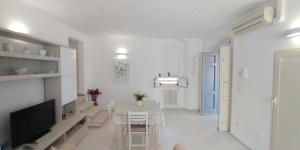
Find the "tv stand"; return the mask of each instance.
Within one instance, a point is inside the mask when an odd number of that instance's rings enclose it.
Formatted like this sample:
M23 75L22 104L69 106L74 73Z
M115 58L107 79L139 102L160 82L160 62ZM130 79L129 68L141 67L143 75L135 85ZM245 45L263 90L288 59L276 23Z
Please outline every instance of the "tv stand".
M46 134L40 138L34 143L36 144L25 144L16 149L17 150L28 150L28 148L32 148L29 150L44 150L52 146L59 147L67 143L71 144L78 145L83 138L87 135L88 128L87 123L87 119L86 114L82 114L76 113L74 115L67 119L57 124Z

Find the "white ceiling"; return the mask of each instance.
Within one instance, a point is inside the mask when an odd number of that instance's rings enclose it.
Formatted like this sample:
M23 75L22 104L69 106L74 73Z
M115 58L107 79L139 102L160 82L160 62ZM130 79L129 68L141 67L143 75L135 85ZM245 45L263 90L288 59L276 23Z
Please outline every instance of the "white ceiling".
M22 2L34 8L42 11L49 15L54 17L72 27L86 34L98 34L121 35L152 37L172 37L177 38L182 37L199 38L212 31L219 28L224 24L236 18L259 3L266 0L19 0Z

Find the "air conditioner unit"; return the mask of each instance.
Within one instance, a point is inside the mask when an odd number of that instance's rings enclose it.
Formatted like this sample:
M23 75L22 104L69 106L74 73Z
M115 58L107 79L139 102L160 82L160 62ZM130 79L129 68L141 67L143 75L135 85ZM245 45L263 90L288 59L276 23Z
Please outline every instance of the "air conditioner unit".
M264 7L261 9L256 10L250 13L233 26L232 30L235 34L239 34L247 32L272 23L275 15L275 8L270 6L266 7Z

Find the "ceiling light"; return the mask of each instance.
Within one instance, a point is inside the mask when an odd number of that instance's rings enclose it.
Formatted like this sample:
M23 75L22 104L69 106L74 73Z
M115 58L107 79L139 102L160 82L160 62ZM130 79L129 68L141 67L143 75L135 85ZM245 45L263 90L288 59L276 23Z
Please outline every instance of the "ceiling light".
M294 28L286 31L285 36L285 37L290 38L300 36L300 27L296 28Z
M300 45L300 36L296 37L295 37L291 39L292 43L296 45Z

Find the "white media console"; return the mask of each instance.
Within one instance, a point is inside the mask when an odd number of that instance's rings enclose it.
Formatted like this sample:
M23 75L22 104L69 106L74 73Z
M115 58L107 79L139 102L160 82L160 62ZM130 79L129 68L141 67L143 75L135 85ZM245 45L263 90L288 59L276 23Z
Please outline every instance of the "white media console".
M52 128L51 127L51 131L37 140L36 143L32 144L25 144L16 149L17 150L44 150L49 148L52 146L58 147L58 148L63 146L65 144L71 144L75 145L79 144L82 139L87 135L88 131L87 119L85 114L81 114L77 113L75 114L69 118L57 124Z

